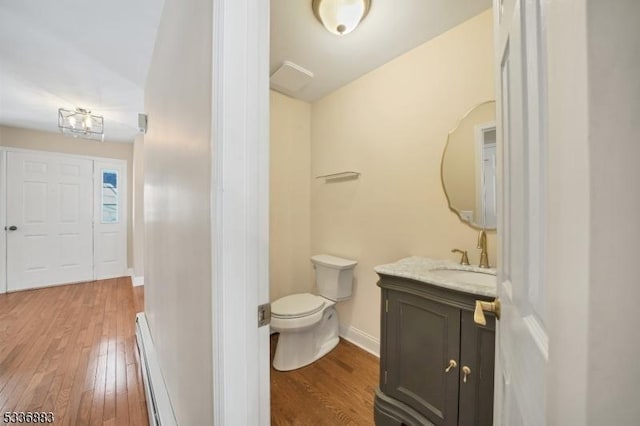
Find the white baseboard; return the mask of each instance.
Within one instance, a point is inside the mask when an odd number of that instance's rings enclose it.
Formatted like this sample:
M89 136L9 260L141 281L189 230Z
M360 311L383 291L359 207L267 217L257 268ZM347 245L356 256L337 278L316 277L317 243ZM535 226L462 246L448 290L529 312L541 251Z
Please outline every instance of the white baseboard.
M138 313L136 316L136 339L144 384L150 426L177 426L177 424L165 382L162 374L146 317L144 313Z
M380 355L380 340L352 326L344 326L341 324L339 328L339 332L341 337L350 342L379 358Z
M127 275L130 276L132 282L132 286L143 286L144 284L144 276L135 276L135 273L133 268L128 268L127 271Z

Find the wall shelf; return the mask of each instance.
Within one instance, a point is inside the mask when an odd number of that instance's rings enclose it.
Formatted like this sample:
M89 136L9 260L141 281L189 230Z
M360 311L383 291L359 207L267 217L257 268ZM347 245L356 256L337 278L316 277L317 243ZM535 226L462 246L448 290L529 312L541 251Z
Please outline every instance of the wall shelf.
M340 172L329 174L317 176L316 179L334 180L341 179L341 180L356 179L360 176L360 172L350 171L343 171L345 172Z

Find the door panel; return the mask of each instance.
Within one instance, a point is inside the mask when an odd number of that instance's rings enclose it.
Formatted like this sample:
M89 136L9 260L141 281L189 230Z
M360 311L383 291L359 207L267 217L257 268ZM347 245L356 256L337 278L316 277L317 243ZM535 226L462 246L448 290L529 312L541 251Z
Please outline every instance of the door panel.
M546 110L544 104L544 66L541 62L544 36L541 21L543 3L539 0L494 0L494 9L497 13L496 62L499 71L498 98L498 181L500 186L498 203L499 231L498 294L502 304L502 316L497 327L496 370L495 424L508 426L544 424L545 408L544 390L546 385L547 341L544 319L544 278L542 252L545 221L541 214L544 210L544 162Z
M7 152L7 226L17 226L16 231L7 231L7 289L12 291L58 284L86 281L93 279L92 250L92 161L48 154Z
M118 277L126 275L127 261L127 240L126 167L121 163L116 163L101 161L95 161L94 167L95 173L95 192L94 245L95 279L104 279Z
M460 338L460 310L449 306L437 303L407 293L389 291L389 302L388 323L394 327L387 331L387 343L386 352L390 365L400 366L389 371L385 393L392 397L408 404L437 425L457 425L458 387L459 368L455 367L446 374L445 370L452 359L458 363Z

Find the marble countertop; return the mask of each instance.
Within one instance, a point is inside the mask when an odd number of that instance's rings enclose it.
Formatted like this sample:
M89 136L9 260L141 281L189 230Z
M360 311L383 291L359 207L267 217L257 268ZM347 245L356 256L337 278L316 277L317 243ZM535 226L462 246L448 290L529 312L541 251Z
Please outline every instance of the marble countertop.
M495 282L491 285L466 282L445 277L438 273L438 270L452 270L476 272L495 276L496 272L495 268L481 268L472 265L464 266L450 260L433 259L416 256L405 258L393 263L376 266L374 269L376 273L387 275L412 279L445 288L477 295L492 297L496 297L496 286Z

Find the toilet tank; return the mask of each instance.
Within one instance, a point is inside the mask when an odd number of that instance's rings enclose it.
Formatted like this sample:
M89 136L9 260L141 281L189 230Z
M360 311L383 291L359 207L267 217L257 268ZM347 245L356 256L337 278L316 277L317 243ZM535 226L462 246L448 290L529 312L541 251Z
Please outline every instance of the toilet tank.
M345 259L325 254L311 256L312 263L314 264L318 295L334 301L340 301L350 298L352 294L353 280L353 272L357 262L353 260Z

